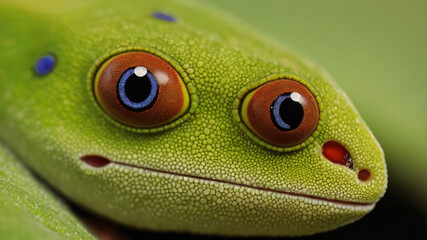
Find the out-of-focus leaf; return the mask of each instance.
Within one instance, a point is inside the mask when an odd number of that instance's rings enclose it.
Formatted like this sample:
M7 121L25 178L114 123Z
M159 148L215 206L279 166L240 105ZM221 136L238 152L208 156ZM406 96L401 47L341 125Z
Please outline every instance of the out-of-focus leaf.
M94 239L83 227L53 195L37 182L34 178L7 149L0 145L0 239L10 240L17 239L41 239L45 240L52 239Z

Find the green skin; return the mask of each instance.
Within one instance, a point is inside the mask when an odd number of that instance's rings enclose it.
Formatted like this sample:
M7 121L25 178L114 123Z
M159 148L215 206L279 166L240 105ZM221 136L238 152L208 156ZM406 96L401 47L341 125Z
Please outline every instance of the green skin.
M385 191L387 183L386 166L381 148L368 128L341 89L335 85L325 71L234 19L194 2L138 1L117 5L115 1L86 1L45 5L41 3L31 5L14 2L1 2L0 15L1 34L0 46L3 50L0 56L0 142L0 161L20 169L12 171L30 178L16 161L21 161L70 199L104 216L137 228L221 235L275 235L286 236L305 235L330 230L356 220L372 210ZM130 128L114 120L98 106L92 90L97 67L111 56L128 50L141 50L155 54L171 64L181 76L191 97L189 110L182 118L164 127L153 130ZM320 111L319 124L313 135L303 143L294 147L278 148L265 143L245 127L237 113L243 94L261 83L282 78L292 78L308 87L317 99ZM24 231L36 235L44 229L60 234L52 225L45 224L50 218L69 227L76 234L68 238L91 238L72 218L61 218L52 212L62 208L59 203L36 214L27 211L21 206L51 201L50 194L40 188L40 194L48 197L22 201L22 205L0 204L0 224L12 215L2 213L17 211L39 222L34 229L10 222L0 228L0 237L15 238ZM354 160L354 170L328 161L321 153L321 145L328 140L337 140L348 149ZM32 68L39 57L52 52L58 60L53 72L43 77L37 76ZM101 168L94 168L79 160L87 154L97 154L116 162ZM24 180L8 183L10 179L4 177L11 171L0 168L0 180L8 186L22 186L24 197L30 189ZM151 18L151 13L160 10L176 17L178 21L173 23ZM363 183L356 175L361 168L371 171L371 178ZM14 199L13 194L7 189L0 193L0 197ZM129 164L140 168L125 166L117 163Z
M262 30L263 32L283 41L324 65L337 82L346 92L352 100L358 111L374 133L385 153L389 180L389 189L394 192L389 196L403 197L404 201L415 206L417 210L427 214L427 188L420 187L420 183L427 182L427 96L427 69L424 64L427 60L427 50L427 33L426 29L427 17L427 5L425 1L411 0L403 2L395 0L385 2L368 0L348 1L327 0L319 1L273 1L243 0L246 8L242 10L242 1L208 0L209 2L227 10ZM286 18L293 21L284 20L283 12L286 12ZM408 102L408 94L402 93L410 93L410 102ZM399 11L399 17L395 16Z
M395 193L390 195L403 197L404 201L416 206L417 211L424 211L424 217L427 213L427 187L420 187L420 183L427 182L427 76L427 69L424 65L427 61L427 53L427 31L425 31L427 22L427 5L425 1L411 0L403 2L395 0L385 2L368 0L348 1L327 0L319 1L269 1L243 0L248 7L243 12L240 1L208 0L233 13L278 39L284 40L294 48L322 63L353 101L359 112L374 133L385 153L389 179L389 189ZM285 10L287 18L293 21L280 21ZM411 101L408 105L408 95L402 93L409 93Z

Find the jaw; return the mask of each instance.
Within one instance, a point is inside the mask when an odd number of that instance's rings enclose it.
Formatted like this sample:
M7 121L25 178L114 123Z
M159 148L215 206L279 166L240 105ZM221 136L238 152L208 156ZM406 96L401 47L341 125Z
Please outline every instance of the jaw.
M328 199L328 198L309 195L280 190L271 189L265 187L255 186L224 180L192 175L186 174L182 174L174 172L162 170L125 163L111 160L102 156L98 155L85 155L80 159L93 167L98 168L105 167L110 164L120 166L127 168L141 169L144 170L172 176L179 176L197 180L218 183L230 184L230 185L239 187L255 189L263 192L272 193L282 194L290 196L300 197L315 201L315 200L329 202L335 204L339 204L345 206L363 207L364 206L368 207L373 207L375 203L364 203L360 202L348 201L336 199Z
M97 203L96 199L79 196L76 200L99 213L115 220L134 227L178 232L187 231L206 234L260 236L287 236L306 235L330 230L356 220L372 210L376 204L340 201L252 186L215 179L186 175L143 167L117 162L95 155L87 155L92 157L91 167L83 163L80 168L92 178L85 181L92 185L92 192L102 185L102 191L97 192L100 203L105 201L105 205ZM117 173L126 173L127 177L123 175L123 181L116 181L112 184L111 179L117 179ZM103 166L93 167L94 156L98 157L98 163L104 162ZM89 163L87 156L82 159Z

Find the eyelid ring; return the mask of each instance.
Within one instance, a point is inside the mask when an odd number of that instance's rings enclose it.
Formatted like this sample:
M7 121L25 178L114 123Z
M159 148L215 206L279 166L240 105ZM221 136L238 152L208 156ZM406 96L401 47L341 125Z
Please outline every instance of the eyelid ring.
M108 121L118 127L126 129L126 130L138 133L148 134L161 132L175 127L181 124L190 118L195 112L198 105L198 100L197 91L195 86L183 68L171 57L158 50L152 48L136 47L128 47L126 48L120 48L109 52L96 60L90 69L87 75L87 91L91 96L90 98L93 106L95 106L96 111L106 117ZM172 66L179 75L184 83L185 87L187 88L190 99L188 110L178 119L170 123L161 126L149 128L136 128L122 124L114 119L104 112L97 102L93 87L93 83L100 68L111 59L116 56L129 52L133 52L138 51L149 53L159 57Z
M308 146L319 136L320 132L324 125L323 119L325 119L324 107L320 98L316 90L305 80L299 77L294 74L288 73L277 73L279 74L274 74L264 77L261 79L248 85L248 86L243 88L238 92L237 97L233 103L232 117L239 127L254 141L258 144L271 150L279 152L290 152L299 150ZM265 141L259 137L249 129L243 121L240 111L243 100L249 94L254 90L263 85L272 81L279 80L281 79L286 79L295 81L305 86L312 94L317 102L318 107L319 111L319 118L317 126L312 135L303 142L294 146L284 147L274 145Z

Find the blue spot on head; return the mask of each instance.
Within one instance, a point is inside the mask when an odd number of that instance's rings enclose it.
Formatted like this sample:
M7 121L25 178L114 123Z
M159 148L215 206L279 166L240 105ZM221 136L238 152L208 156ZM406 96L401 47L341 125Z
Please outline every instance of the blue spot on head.
M176 18L173 17L173 16L160 12L154 12L153 14L152 12L152 17L162 20L170 22L176 22Z
M38 59L38 60L35 65L35 71L37 75L43 76L49 74L54 69L56 62L56 60L54 56L50 54L48 55L46 55Z

